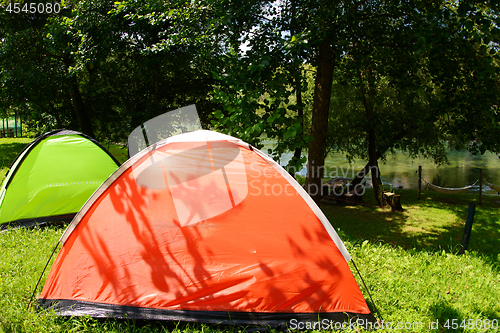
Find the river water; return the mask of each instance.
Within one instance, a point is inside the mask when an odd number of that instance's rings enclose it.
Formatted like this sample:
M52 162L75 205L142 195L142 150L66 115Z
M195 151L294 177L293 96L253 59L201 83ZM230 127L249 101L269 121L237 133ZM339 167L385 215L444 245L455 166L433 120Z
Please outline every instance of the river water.
M388 156L386 161L379 161L382 182L387 189L394 188L418 188L418 166L422 166L422 178L426 181L442 187L459 188L474 184L479 178L481 168L483 172L483 179L496 185L500 185L500 160L498 155L488 152L483 155L473 155L469 152L452 150L447 153L448 163L438 166L431 159L421 158L413 159L400 152ZM344 154L337 153L328 155L325 164L325 179L337 177L351 178L365 166L366 162L362 160L355 160L350 164ZM497 191L491 189L483 184L483 193L496 195ZM289 153L284 155L279 164L285 165L293 154ZM476 186L468 191L473 192L479 190L479 181ZM305 176L307 168L303 168L298 174ZM367 185L370 185L371 179L367 177ZM426 182L422 182L423 187ZM262 150L266 152L267 148Z

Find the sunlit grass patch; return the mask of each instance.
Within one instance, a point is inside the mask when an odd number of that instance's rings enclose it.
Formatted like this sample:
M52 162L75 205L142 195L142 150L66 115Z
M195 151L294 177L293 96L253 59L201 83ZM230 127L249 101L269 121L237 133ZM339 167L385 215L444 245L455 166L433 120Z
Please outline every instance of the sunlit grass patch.
M417 190L399 190L404 212L393 212L388 208L382 209L377 206L371 189L367 189L363 204L349 207L326 205L321 206L334 227L339 228L351 236L376 243L381 242L407 249L415 248L430 250L452 249L459 250L463 234L464 224L467 217L468 205L472 202L476 203L473 228L469 248L484 254L497 254L499 250L500 230L500 205L497 201L500 197L493 195L483 196L482 205L477 204L477 194L461 194L456 197L452 195L445 197L439 193L428 191L418 200Z

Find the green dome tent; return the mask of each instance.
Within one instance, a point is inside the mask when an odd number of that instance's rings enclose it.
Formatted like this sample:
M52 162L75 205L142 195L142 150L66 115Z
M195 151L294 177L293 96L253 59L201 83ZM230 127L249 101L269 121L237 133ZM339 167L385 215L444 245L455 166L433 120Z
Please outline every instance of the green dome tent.
M95 140L81 133L68 130L57 130L43 134L25 147L13 162L0 189L0 229L6 229L13 226L28 226L65 221L70 221L96 189L119 167L120 163L103 147Z

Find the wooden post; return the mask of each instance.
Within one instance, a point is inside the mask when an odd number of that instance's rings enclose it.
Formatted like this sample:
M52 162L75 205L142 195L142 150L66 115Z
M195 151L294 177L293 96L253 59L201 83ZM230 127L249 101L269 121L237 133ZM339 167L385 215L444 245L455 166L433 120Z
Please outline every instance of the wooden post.
M18 137L17 132L18 125L17 116L17 111L16 109L15 116L15 137Z
M463 237L462 241L461 248L458 254L463 254L467 250L472 228L473 220L475 212L475 206L477 206L473 203L469 203L468 210L466 219L466 223L464 229Z
M418 200L422 199L421 198L421 188L422 172L422 167L420 166L418 166Z
M482 190L483 174L482 169L479 169L480 173L479 182L479 202L477 203L481 204L482 202Z

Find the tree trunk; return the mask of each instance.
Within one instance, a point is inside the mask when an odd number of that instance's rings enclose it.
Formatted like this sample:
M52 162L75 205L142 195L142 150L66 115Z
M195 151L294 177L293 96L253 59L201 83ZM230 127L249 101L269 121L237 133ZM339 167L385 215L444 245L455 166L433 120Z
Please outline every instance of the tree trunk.
M349 191L352 189L354 189L356 185L360 184L364 178L370 171L370 162L368 162L364 167L364 168L359 171L353 179L348 185Z
M333 79L334 63L334 53L333 49L329 43L329 39L325 38L318 50L318 63L313 102L311 133L313 138L309 144L308 159L308 166L306 184L305 189L319 206L322 196L322 181L324 170L324 157L325 153L328 124L328 119Z
M303 137L303 130L304 126L303 115L302 92L302 84L299 71L301 67L293 69L297 72L295 72L295 77L296 95L297 113L297 117L300 121L302 130L302 133L295 139L298 141L302 141ZM300 160L302 152L302 148L303 147L299 146L295 148L294 154L291 161L292 162L292 166L289 171L292 177L296 178L295 177L297 162Z
M295 138L296 141L302 142L303 138L304 129L303 112L302 90L301 69L301 63L295 60L291 67L291 71L294 79L295 91L297 110L297 118L301 122L302 133ZM294 149L294 154L290 162L291 166L288 171L294 179L296 172L301 170L296 170L299 161L301 157L302 151L302 146L299 146ZM290 5L291 16L290 27L289 26L291 36L294 36L296 32L296 5L297 7L296 0L291 0Z
M369 146L368 150L369 156L369 162L372 179L372 184L374 191L374 195L377 202L380 207L384 207L386 204L385 198L383 194L384 190L383 191L383 186L380 178L380 174L378 164L378 160L379 156L377 155L376 148L376 144L375 131L374 126L370 126L368 133Z
M81 131L85 134L95 139L95 137L91 121L82 98L78 85L77 79L75 75L70 77L70 82L69 93L72 101L73 107L81 128Z
M80 92L77 78L75 74L71 74L69 77L68 85L69 83L69 93L73 107L74 111L79 123L81 132L93 138L95 138L91 120L84 102ZM71 55L67 55L62 58L66 68L66 70L69 74L70 71L71 63Z
M374 191L374 195L377 202L380 207L385 207L386 203L386 198L385 198L383 193L384 193L383 185L380 178L380 174L378 166L378 161L374 161L376 163L371 166L372 184Z
M381 158L383 155L390 147L393 143L398 141L405 137L408 133L408 129L403 129L393 137L392 141L384 147L379 150L376 151L375 159L377 160ZM360 184L364 178L370 171L370 162L368 162L357 174L349 184L349 189L353 189L356 185ZM413 130L414 129L418 128L416 126L412 126Z
M370 84L372 74L370 67L367 70L367 85L363 90L363 102L368 122L368 144L369 170L371 171L372 179L372 184L374 191L374 195L377 202L380 207L384 207L386 203L383 193L384 192L382 183L380 178L380 174L378 164L379 155L376 148L376 136L375 129L377 121L375 116L372 95L373 90Z

